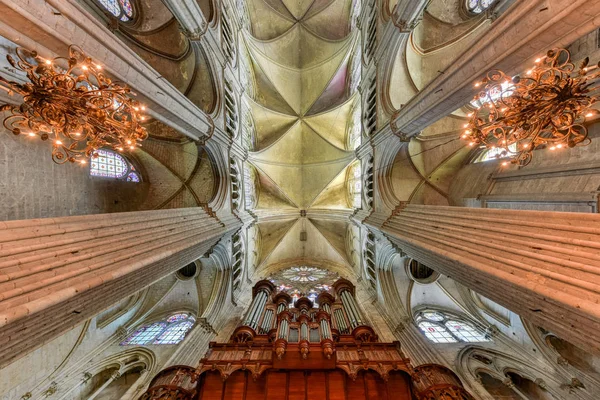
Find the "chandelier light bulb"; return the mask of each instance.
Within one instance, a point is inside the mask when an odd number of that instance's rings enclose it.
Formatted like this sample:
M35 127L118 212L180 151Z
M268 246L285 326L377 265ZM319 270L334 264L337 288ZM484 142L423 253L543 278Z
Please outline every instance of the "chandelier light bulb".
M0 111L11 111L3 121L4 127L16 135L40 136L41 140L53 139L51 158L58 164L80 162L95 157L95 151L101 148L123 149L126 143L134 148L137 143L146 139L148 135L146 129L137 122L144 119L138 113L140 107L139 102L130 97L130 90L128 86L114 82L100 71L103 67L93 62L78 46L70 45L68 57L58 57L52 60L46 60L38 56L36 52L18 47L16 53L16 59L9 55L7 59L14 68L25 72L29 82L22 84L12 82L0 77L0 86L23 96L24 102L18 106L6 105L0 106ZM61 67L55 69L47 65L57 65Z

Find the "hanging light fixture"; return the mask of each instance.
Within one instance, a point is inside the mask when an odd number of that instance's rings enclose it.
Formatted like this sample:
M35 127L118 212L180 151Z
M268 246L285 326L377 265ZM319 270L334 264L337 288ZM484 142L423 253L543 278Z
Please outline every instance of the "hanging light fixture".
M3 105L0 110L11 112L4 120L4 126L15 135L25 135L38 138L52 143L52 158L55 163L76 162L84 164L92 157L97 157L95 151L106 146L119 152L135 150L141 141L147 138L147 131L139 124L147 118L141 114L146 108L130 97L130 88L126 85L114 82L102 73L102 67L85 54L79 46L70 45L68 58L62 57L46 60L38 56L36 52L20 48L16 50L18 61L9 55L6 57L12 66L25 72L30 82L22 84L9 81L0 76L0 85L11 93L15 92L23 96L23 102L20 106Z
M511 163L525 166L531 162L533 150L545 148L552 150L589 144L588 131L583 122L597 114L596 110L591 108L598 99L598 79L600 75L599 65L589 66L589 57L584 60L578 70L574 67L568 49L554 49L548 51L546 55L537 59L534 66L522 76L509 77L503 71L491 70L483 80L474 85L482 90L475 96L472 103L477 109L468 115L469 119L461 138L469 141L469 146L484 146L489 149L495 149L496 157L511 159L502 165Z

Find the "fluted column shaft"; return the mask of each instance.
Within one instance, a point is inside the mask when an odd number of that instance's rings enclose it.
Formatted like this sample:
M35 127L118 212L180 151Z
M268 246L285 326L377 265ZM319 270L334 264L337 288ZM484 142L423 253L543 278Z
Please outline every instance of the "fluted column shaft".
M114 371L111 375L107 381L100 387L91 394L88 398L88 400L92 400L94 399L101 394L103 390L107 388L114 380L118 379L121 375L118 371Z
M0 222L0 368L110 306L202 256L229 230L238 227L227 227L201 207L193 208L121 213Z
M600 354L600 218L599 214L483 209L453 207L408 205L384 224L381 229L390 239L408 255L533 322L581 347Z

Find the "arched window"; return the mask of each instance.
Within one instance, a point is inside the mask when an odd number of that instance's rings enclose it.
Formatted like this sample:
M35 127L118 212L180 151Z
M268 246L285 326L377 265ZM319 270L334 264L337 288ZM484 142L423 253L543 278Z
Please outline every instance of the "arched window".
M497 0L466 0L466 6L468 11L473 14L479 14L485 11L490 8L490 6Z
M195 322L195 318L187 313L178 313L171 316L162 321L155 322L151 324L141 327L120 344L125 345L176 344L182 341L187 333L193 326Z
M514 143L507 146L506 148L502 147L496 147L483 150L481 154L477 156L473 162L477 163L479 162L483 162L505 158L514 156L517 152L517 145L518 144Z
M100 149L95 151L94 155L91 159L90 164L90 175L96 177L110 178L113 179L136 183L141 182L140 174L136 171L135 167L123 156L111 150L105 149Z
M430 310L425 310L418 314L416 320L417 325L429 340L435 343L481 342L487 342L489 340L484 333L469 323L462 321L458 318L438 311Z
M353 208L362 208L362 173L361 164L359 160L350 167L348 171L347 180L348 196L349 202Z
M134 13L133 5L132 4L132 0L97 0L103 7L115 17L119 19L124 22L127 22L133 19Z

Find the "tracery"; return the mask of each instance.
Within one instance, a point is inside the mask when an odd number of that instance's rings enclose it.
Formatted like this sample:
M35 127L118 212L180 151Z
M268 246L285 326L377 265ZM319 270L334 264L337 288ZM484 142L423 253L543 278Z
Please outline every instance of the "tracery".
M292 298L292 302L301 297L305 296L315 302L318 295L324 291L328 292L331 291L332 285L339 277L337 273L321 268L309 266L296 266L278 271L270 277L268 279L277 286L278 290L288 293Z
M186 313L176 313L160 321L145 325L138 329L125 340L121 344L122 346L127 345L159 345L176 344L182 341L188 332L193 326L195 322L195 318L191 315Z

